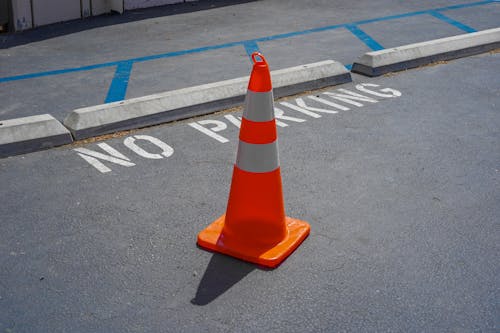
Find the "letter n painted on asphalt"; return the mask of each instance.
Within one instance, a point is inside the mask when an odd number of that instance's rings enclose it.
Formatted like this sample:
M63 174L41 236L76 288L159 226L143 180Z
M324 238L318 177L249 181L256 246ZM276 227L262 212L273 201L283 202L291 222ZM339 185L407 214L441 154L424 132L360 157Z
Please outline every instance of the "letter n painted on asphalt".
M78 154L82 158L95 168L102 173L106 173L112 171L110 168L103 164L100 160L101 160L127 167L135 166L135 164L131 162L129 158L125 156L112 147L105 143L98 143L97 145L108 154L108 155L85 148L76 148L74 149Z
M344 102L358 107L362 107L365 106L361 103L355 101L362 101L371 103L375 103L379 102L375 99L353 92L350 91L346 89L338 89L337 92L324 92L324 94L334 99L339 100ZM343 94L338 93L338 92L342 92Z

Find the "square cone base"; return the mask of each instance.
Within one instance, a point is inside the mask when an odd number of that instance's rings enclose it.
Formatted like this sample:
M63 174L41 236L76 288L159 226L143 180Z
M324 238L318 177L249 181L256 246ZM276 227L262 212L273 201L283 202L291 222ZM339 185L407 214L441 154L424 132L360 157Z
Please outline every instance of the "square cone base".
M221 236L224 225L225 215L223 215L198 234L198 245L206 249L221 253L264 266L272 268L276 267L286 259L303 241L310 234L310 227L307 222L288 217L285 218L285 222L288 232L285 238L279 243L271 247L266 249L251 247L251 245L246 245L239 242L225 241Z

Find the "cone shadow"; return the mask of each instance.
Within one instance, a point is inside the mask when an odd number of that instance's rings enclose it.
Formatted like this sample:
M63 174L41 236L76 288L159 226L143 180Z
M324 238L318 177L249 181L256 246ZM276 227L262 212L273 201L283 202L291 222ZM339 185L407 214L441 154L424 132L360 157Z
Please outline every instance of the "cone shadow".
M201 306L209 304L241 280L257 267L255 265L226 256L216 253L214 253L209 263L197 289L196 295L191 301L192 304Z

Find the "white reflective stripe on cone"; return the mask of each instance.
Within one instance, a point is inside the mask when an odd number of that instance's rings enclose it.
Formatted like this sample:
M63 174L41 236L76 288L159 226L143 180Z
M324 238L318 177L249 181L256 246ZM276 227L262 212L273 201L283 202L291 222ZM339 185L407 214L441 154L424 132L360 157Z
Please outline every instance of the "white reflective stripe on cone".
M246 95L244 108L243 117L249 120L256 122L264 122L274 120L273 95L272 91L266 92L255 92L248 90Z
M245 171L257 173L261 173L275 171L279 166L279 162L277 141L267 144L252 144L240 140L239 143L236 160L236 166Z

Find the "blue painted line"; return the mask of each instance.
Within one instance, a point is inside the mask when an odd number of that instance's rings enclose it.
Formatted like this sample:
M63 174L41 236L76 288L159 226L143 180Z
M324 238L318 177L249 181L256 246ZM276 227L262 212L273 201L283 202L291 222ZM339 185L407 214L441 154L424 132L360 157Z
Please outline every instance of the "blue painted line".
M400 14L393 15L377 18L362 20L354 22L350 24L357 25L361 25L379 22L383 22L384 21L398 19L416 16L427 14L427 10L423 11L419 11Z
M471 3L461 4L437 8L430 10L418 11L364 20L343 24L332 25L287 33L263 37L250 40L233 42L191 49L172 52L117 61L80 67L49 71L32 73L7 77L0 78L0 83L35 78L40 77L57 75L83 71L87 71L100 68L118 66L122 63L127 62L143 62L153 60L173 57L196 53L239 46L244 46L248 43L256 43L282 39L341 28L347 28L377 22L429 14L432 12L439 12L478 6L499 2L499 0L488 0ZM380 45L375 42L372 46ZM360 29L356 27L355 31Z
M244 46L247 54L250 58L251 61L251 57L252 53L256 52L260 52L260 50L258 44L254 40L250 40L243 43Z
M57 70L41 72L26 74L0 78L0 83L5 82L29 79L41 77L58 75L70 73L84 71L88 71L108 67L116 66L121 62L110 62L108 63L97 64L93 65L66 69Z
M469 3L453 5L434 9L436 11L443 11L454 10L458 9L467 8L484 5L487 4L498 2L500 0L487 0L485 1L481 1L473 3Z
M128 85L130 74L132 69L133 63L132 61L121 62L121 63L117 65L116 71L113 79L109 88L107 96L104 103L110 103L112 102L124 100L126 93Z
M352 33L359 39L365 43L371 50L376 51L384 49L385 48L381 45L370 36L362 30L357 26L355 25L349 24L344 27L347 29Z
M215 50L244 45L242 41L238 41L236 42L232 42L228 43L209 46L191 49L171 52L167 53L148 56L141 57L137 58L129 59L129 61L138 62L143 62L160 59L167 58L175 57L189 54L198 53Z
M124 62L142 62L159 59L179 56L188 54L197 53L213 50L232 47L235 46L242 45L242 42L234 42L230 43L204 47L186 50L167 53L124 60L104 63L87 66L72 68L57 70L41 72L32 73L0 78L0 83L5 82L29 79L47 76L51 76L76 72L85 71L108 67L114 67Z
M257 42L263 42L281 39L284 39L313 33L325 31L332 30L345 27L345 24L339 24L335 25L327 26L322 27L314 28L301 31L286 33L274 35L258 38L253 41Z
M430 15L445 22L454 26L468 33L477 32L477 30L473 29L473 28L466 25L449 17L442 14L436 11L429 11L429 15Z

